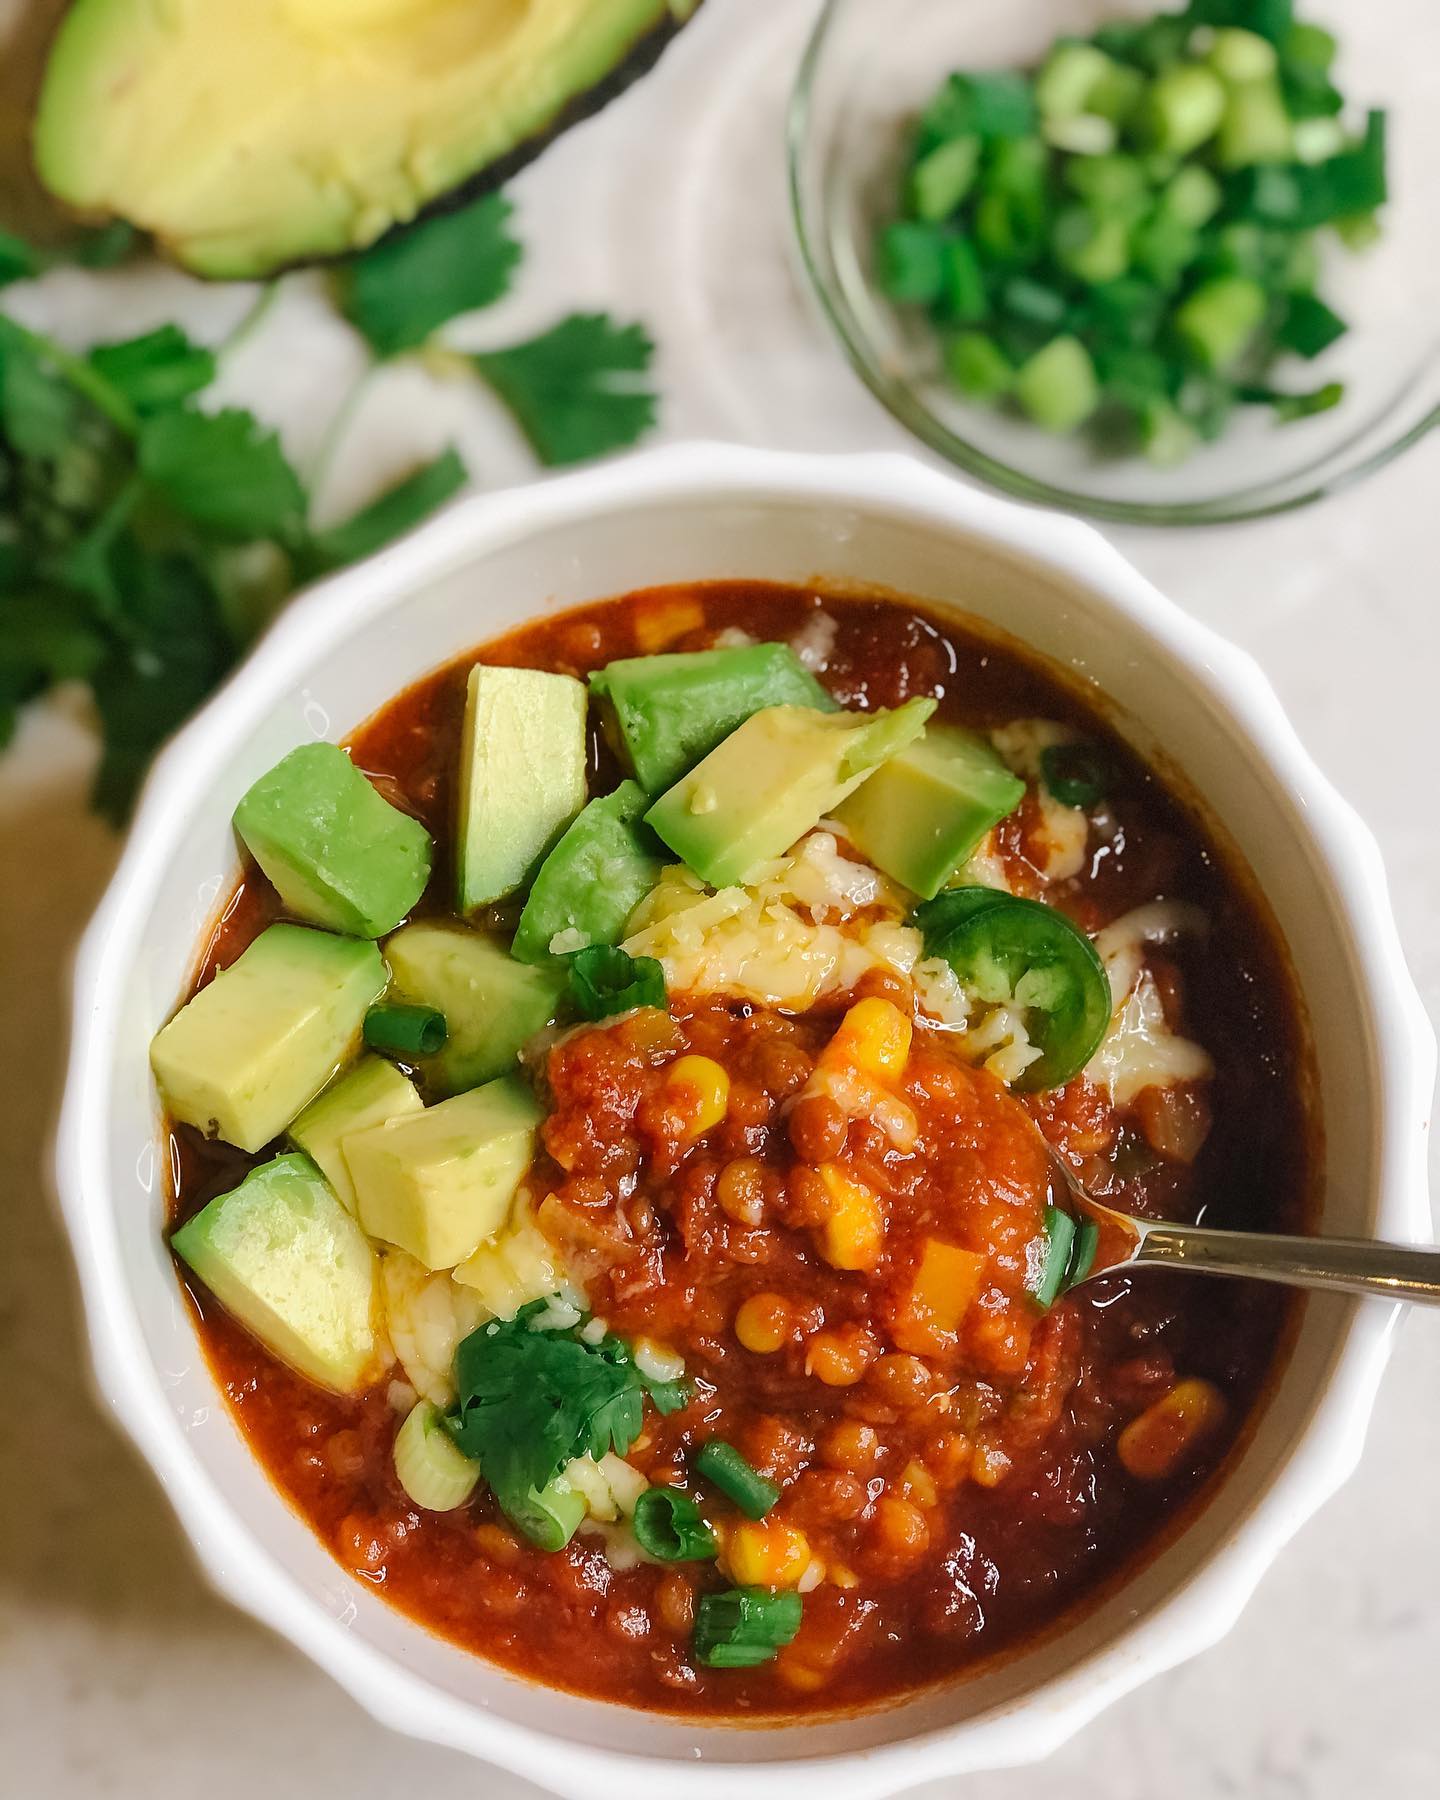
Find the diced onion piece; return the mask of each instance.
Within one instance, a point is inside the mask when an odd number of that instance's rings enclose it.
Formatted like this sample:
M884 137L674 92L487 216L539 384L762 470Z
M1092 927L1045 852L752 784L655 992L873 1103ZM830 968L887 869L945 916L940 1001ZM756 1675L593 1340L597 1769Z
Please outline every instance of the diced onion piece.
M479 1464L463 1456L444 1428L439 1410L428 1401L420 1401L410 1412L397 1431L393 1449L395 1472L403 1489L414 1504L425 1510L445 1512L464 1504L476 1487L480 1473Z

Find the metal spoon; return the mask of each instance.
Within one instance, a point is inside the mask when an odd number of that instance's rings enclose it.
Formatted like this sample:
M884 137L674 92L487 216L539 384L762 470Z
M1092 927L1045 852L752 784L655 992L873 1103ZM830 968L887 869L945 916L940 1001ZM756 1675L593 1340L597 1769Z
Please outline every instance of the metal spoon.
M1080 1217L1095 1221L1100 1233L1096 1255L1082 1282L1129 1267L1162 1266L1204 1274L1248 1277L1286 1285L1440 1306L1440 1249L1414 1247L1373 1240L1261 1233L1148 1220L1116 1211L1091 1197L1048 1140L1045 1147Z

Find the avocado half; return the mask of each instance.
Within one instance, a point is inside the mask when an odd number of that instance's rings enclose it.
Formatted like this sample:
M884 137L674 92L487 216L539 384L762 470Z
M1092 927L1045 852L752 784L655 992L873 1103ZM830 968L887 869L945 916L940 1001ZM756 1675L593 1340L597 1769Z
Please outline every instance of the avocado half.
M119 216L148 231L175 261L205 277L243 279L362 248L436 202L505 179L564 128L602 106L648 68L699 0L240 0L75 0L53 44L38 105L33 146L39 177L58 198L89 216Z

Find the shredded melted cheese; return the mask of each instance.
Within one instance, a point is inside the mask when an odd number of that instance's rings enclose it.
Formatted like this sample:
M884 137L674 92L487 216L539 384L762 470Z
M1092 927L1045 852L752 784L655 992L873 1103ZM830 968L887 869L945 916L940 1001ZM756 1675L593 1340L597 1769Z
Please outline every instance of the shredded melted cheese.
M1086 811L1059 802L1050 792L1042 777L1041 756L1045 749L1075 741L1074 731L1053 721L1022 718L990 732L991 742L1011 769L1028 782L1039 809L1039 824L1027 834L1027 847L1042 879L1055 883L1079 874L1085 863L1090 824Z
M1107 1091L1113 1104L1123 1109L1149 1086L1167 1087L1188 1081L1208 1079L1214 1072L1212 1059L1201 1046L1169 1030L1159 989L1143 961L1146 946L1168 944L1184 933L1202 933L1208 926L1203 912L1190 904L1160 901L1133 909L1103 929L1094 940L1110 981L1114 1011L1109 1032L1085 1072L1090 1080Z
M763 1004L803 1011L827 994L849 990L868 971L878 966L907 976L922 954L921 933L903 923L905 909L900 890L872 868L841 856L834 835L822 829L810 833L790 854L767 865L753 884L711 892L692 872L678 865L665 869L657 886L632 915L622 948L631 955L658 958L671 990L733 994Z

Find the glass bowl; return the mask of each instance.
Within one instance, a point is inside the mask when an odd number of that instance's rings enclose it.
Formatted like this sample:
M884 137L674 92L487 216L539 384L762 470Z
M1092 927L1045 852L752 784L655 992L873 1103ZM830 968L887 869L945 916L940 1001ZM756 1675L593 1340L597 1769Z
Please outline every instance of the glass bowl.
M820 301L855 369L901 424L960 468L1022 498L1113 520L1157 524L1196 524L1262 516L1317 500L1382 466L1440 422L1440 254L1436 253L1440 180L1440 34L1431 0L1393 0L1381 17L1345 7L1342 0L1301 0L1300 16L1331 27L1341 43L1336 78L1355 113L1373 104L1390 109L1390 196L1379 241L1361 254L1346 253L1328 232L1322 291L1351 327L1320 359L1276 371L1303 388L1341 378L1346 398L1331 411L1279 426L1265 407L1239 407L1225 434L1176 467L1158 467L1137 456L1105 456L1080 437L1053 437L1018 417L965 400L941 377L936 336L922 311L892 305L874 281L872 249L878 225L892 215L910 131L920 110L951 70L1034 66L1057 35L1087 32L1109 18L1153 15L1157 5L1118 0L826 0L802 61L788 120L789 180L799 247Z

